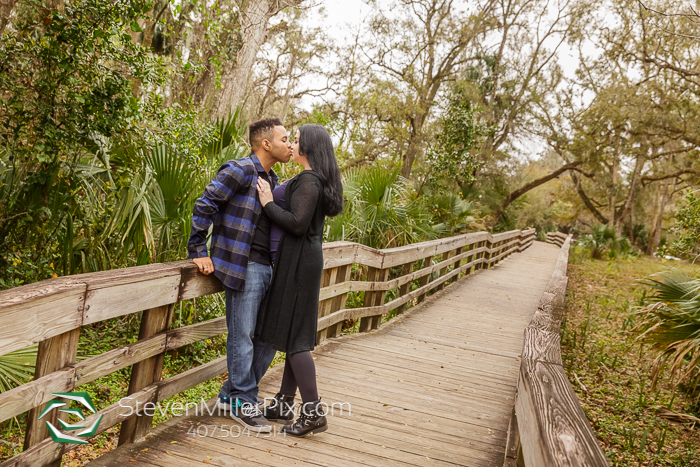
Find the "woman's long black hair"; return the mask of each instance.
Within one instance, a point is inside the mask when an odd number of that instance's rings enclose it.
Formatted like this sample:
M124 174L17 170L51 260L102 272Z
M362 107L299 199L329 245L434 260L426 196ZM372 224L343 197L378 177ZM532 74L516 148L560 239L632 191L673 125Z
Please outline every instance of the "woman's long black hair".
M312 168L319 176L323 184L324 196L324 215L331 217L340 214L343 208L343 190L340 173L334 153L333 145L329 134L323 126L316 124L304 124L299 129L300 134L299 143L299 153L307 158Z

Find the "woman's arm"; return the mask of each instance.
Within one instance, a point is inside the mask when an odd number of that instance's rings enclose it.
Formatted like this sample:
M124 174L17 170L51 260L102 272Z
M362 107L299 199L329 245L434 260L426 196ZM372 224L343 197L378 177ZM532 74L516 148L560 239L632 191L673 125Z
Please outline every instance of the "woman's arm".
M320 195L318 183L314 180L304 180L298 182L294 188L291 205L288 210L283 209L273 202L267 202L263 208L273 223L275 223L288 233L298 236L303 234L307 231L316 209L318 199Z

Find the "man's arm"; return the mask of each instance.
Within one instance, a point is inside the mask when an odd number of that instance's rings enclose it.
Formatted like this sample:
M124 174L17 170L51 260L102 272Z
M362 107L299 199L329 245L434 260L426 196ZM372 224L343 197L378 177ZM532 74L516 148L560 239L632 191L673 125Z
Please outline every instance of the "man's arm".
M201 197L196 200L194 205L190 237L188 243L188 257L194 259L201 272L205 274L211 273L214 269L207 252L206 239L208 231L216 215L231 199L240 189L250 183L250 176L243 167L234 162L223 166L212 181L205 189Z

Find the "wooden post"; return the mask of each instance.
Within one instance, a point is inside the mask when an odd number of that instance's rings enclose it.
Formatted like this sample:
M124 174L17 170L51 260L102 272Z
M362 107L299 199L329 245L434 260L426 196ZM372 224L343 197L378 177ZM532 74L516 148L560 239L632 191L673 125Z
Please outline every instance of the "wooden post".
M426 285L430 282L430 278L432 274L427 275L420 278L419 287L422 287ZM424 259L423 265L423 269L432 265L432 256L429 256ZM417 303L420 303L424 301L426 296L425 292L418 296Z
M405 263L402 270L402 276L408 275L413 271L413 267L416 262ZM410 290L411 281L406 283L399 288L398 298L407 294ZM407 307L407 302L398 307L396 313L397 315L403 313Z
M476 255L476 259L481 259L485 258L486 254L486 253L482 251ZM485 247L486 243L486 241L482 241L477 244L476 247L479 248ZM484 268L484 264L483 263L479 263L479 264L475 266L475 270L479 270Z
M327 287L336 283L336 280L338 272L338 267L323 270L321 288ZM334 301L335 297L320 301L318 312L318 318L324 317L331 313L331 307ZM327 329L317 330L317 342L320 343L326 340L327 333Z
M475 248L475 244L471 244L464 247L463 246L463 251L471 251ZM465 276L469 274L475 270L475 266L471 266L465 270L464 273ZM468 263L472 262L474 260L474 256L475 255L471 254L466 257L464 261Z
M352 264L348 264L340 267L337 274L336 283L348 282L351 278ZM348 294L345 293L334 298L329 314L344 309L346 304ZM343 322L340 322L327 328L327 338L336 337L341 334Z
M161 380L161 376L165 353L164 347L163 352L133 365L132 369L128 395L133 394L154 383ZM157 307L144 311L141 321L139 340L144 340L169 329L171 323L174 304ZM133 442L147 433L152 427L153 416L149 416L144 413L133 415L122 422L118 443L120 445ZM157 392L155 392L153 402L157 401Z
M35 379L45 376L76 362L77 350L80 332L78 328L39 342L35 371ZM47 404L44 404L29 411L27 417L27 425L24 443L24 451L49 437L49 433L45 422L48 421L56 427L58 416L58 411L53 411L40 420L36 420ZM61 463L61 455L53 462L46 465L59 467Z
M383 304L386 295L386 291L375 291L373 292L365 292L363 307L379 306ZM359 332L367 332L374 329L377 329L381 323L381 314L361 318L360 328ZM382 282L386 281L388 275L389 269L380 269L369 266L367 280L375 282Z
M451 255L452 251L447 251L442 254L441 262L449 259ZM440 269L439 273L439 277L443 277L447 272L448 268L448 266L443 267L445 268ZM445 285L445 282L444 282L440 284L436 287L437 291L439 291L443 289Z

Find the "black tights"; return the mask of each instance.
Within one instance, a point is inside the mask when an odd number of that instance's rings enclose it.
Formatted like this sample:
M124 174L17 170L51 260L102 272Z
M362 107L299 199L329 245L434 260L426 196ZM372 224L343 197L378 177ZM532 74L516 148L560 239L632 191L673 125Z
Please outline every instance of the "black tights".
M316 378L315 365L310 351L305 351L286 355L285 366L280 391L281 395L294 396L298 386L303 402L311 402L319 400Z

